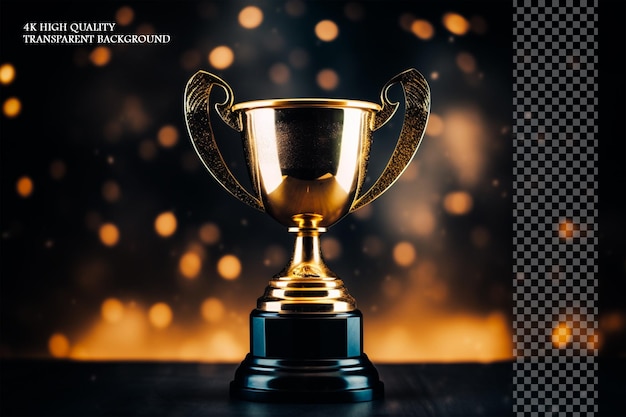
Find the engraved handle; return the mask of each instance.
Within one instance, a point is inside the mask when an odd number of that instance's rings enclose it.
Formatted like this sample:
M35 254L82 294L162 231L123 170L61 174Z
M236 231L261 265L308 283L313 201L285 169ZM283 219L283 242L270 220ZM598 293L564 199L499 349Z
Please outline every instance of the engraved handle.
M386 191L399 177L404 171L417 151L423 137L430 110L430 90L427 82L423 75L413 68L399 74L386 83L381 92L382 109L374 117L371 128L373 132L381 127L390 120L397 110L399 103L391 103L386 95L390 87L398 83L402 86L405 98L405 112L403 124L399 138L393 153L387 165L380 176L368 191L356 198L350 209L352 212L372 202Z
M187 127L194 148L205 166L211 174L228 192L241 201L256 209L264 211L263 205L260 199L249 193L238 181L227 166L218 148L210 122L209 111L209 98L213 86L219 86L226 92L225 102L215 104L215 109L225 123L237 131L242 132L241 120L239 114L231 112L234 98L232 90L225 81L214 75L204 71L199 71L189 79L186 87L184 108Z

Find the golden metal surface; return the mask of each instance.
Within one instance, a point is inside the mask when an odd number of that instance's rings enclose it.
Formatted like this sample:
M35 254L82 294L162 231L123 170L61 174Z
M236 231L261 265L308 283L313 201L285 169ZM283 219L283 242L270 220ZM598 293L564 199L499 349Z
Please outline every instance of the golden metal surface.
M233 93L229 86L218 77L201 70L189 80L186 92L185 110L188 129L195 148L207 168L218 182L239 200L268 214L296 234L294 253L288 265L270 281L263 296L258 300L257 308L265 311L314 313L352 311L357 305L341 281L323 262L318 235L350 212L370 203L384 193L404 171L417 151L425 130L430 107L430 92L427 82L418 71L411 69L400 74L385 84L381 93L382 105L356 100L312 98L256 100L233 105ZM226 91L226 100L214 106L224 122L241 133L244 153L253 188L251 192L243 188L225 164L214 139L208 116L210 91L215 84ZM369 158L372 133L390 120L400 104L389 102L387 91L397 83L402 87L405 98L405 114L401 133L389 162L380 176L366 192L362 190Z

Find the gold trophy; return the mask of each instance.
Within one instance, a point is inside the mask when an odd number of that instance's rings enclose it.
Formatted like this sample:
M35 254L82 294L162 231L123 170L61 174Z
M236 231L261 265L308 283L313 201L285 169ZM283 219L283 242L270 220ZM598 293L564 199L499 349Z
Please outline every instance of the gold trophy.
M384 389L377 372L362 348L362 315L341 279L325 264L321 253L320 234L346 215L370 203L388 189L404 171L416 152L423 136L429 114L430 94L427 82L416 69L408 69L390 80L381 91L381 104L355 100L316 98L275 99L252 101L235 104L232 89L221 78L200 70L187 83L185 94L185 113L187 126L195 150L213 177L237 199L268 214L295 235L295 246L292 258L282 271L272 278L250 316L250 351L237 370L230 386L231 397L239 399L270 402L345 402L368 401L382 397ZM382 174L367 191L362 190L369 158L372 133L390 120L400 105L388 99L387 92L394 84L401 84L405 99L404 122L394 151ZM214 85L225 90L226 100L215 105L215 110L226 124L241 134L244 154L253 189L249 191L234 177L221 156L211 127L209 97Z

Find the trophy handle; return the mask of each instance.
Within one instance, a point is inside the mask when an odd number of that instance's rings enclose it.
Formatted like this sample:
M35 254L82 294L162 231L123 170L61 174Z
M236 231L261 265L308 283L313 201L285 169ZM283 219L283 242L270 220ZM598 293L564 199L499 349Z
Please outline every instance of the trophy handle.
M423 137L430 110L430 90L427 82L423 75L414 69L409 69L392 78L383 88L381 92L382 107L373 120L371 128L374 131L386 124L396 112L399 104L390 102L387 93L390 87L398 83L402 86L405 98L405 112L403 124L397 144L387 165L378 179L368 191L356 198L350 209L352 212L372 202L386 191L399 177L404 171L417 151Z
M228 84L217 76L204 71L199 71L188 80L185 92L185 101L184 105L187 128L194 148L205 166L214 178L230 193L239 200L260 211L265 211L260 199L249 193L238 181L227 166L218 148L210 122L209 111L209 98L213 86L219 86L226 92L225 102L215 104L215 109L225 123L232 128L240 132L242 131L242 124L239 114L231 112L234 98L232 90Z

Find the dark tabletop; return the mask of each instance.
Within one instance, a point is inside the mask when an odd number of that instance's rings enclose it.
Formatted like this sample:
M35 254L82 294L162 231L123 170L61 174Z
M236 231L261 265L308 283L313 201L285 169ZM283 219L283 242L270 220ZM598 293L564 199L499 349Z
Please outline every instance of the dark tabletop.
M238 365L173 362L93 362L13 360L1 362L2 379L0 403L3 416L35 415L40 416L292 416L326 415L330 416L507 416L512 415L512 362L502 362L491 364L438 364L376 365L385 386L385 400L348 404L269 404L229 400L228 387Z

